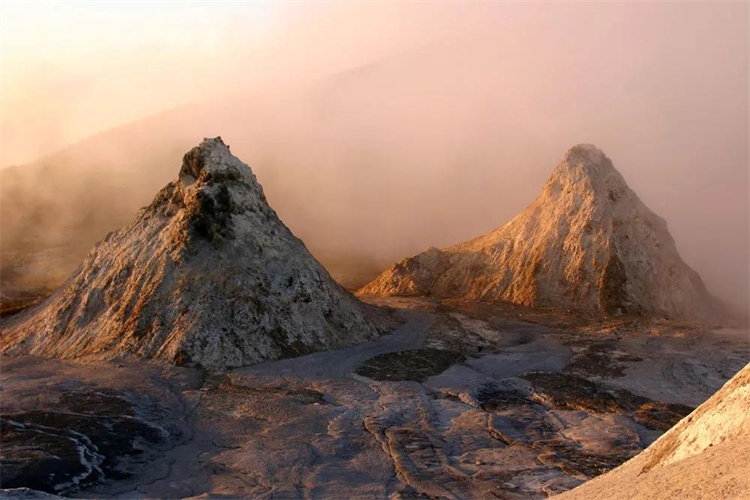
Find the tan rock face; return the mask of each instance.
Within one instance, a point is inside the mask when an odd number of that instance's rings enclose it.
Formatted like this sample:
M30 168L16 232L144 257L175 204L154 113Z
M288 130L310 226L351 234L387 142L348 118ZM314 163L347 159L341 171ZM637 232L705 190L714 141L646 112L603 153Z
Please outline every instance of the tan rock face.
M401 261L364 288L358 293L377 295L420 295L500 300L532 306L560 307L606 314L653 314L680 317L709 315L715 303L697 273L683 262L664 221L645 206L602 152L591 145L579 145L570 149L547 182L539 198L508 223L486 235L442 250L432 249Z
M76 357L112 358L122 356L162 359L178 363L195 363L211 369L222 369L356 343L373 337L386 330L389 323L379 312L361 303L333 281L330 276L268 206L260 185L248 166L230 154L229 148L219 139L207 139L186 154L178 179L159 191L151 205L141 210L129 227L110 234L92 250L82 265L60 290L44 304L3 325L0 349L5 352L69 358Z

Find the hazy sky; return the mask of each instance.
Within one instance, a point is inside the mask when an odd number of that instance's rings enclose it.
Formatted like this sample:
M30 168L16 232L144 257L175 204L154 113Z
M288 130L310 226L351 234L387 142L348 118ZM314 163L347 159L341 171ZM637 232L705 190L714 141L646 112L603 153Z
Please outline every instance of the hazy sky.
M488 24L483 15L495 9L490 5L367 3L348 2L316 3L294 2L39 2L0 1L1 115L2 148L0 166L26 162L104 129L182 104L269 87L297 85L444 37Z
M555 34L561 45L590 52L592 68L580 68L597 73L613 71L634 61L609 60L610 52L641 60L644 65L656 63L652 56L668 46L674 30L694 22L692 40L679 40L693 44L696 51L712 45L711 37L723 37L726 46L712 46L713 56L733 65L732 56L747 39L747 3L710 2L551 3L331 2L62 2L5 1L0 2L0 138L0 165L24 163L100 131L179 105L264 88L303 84L330 74L453 36L491 36L518 47L537 46ZM647 32L655 25L660 26L661 39L639 37L639 31ZM516 81L520 85L533 84L534 73ZM688 89L691 82L673 82Z
M283 219L306 241L336 243L341 247L395 259L431 245L443 246L484 233L500 225L532 201L567 148L582 141L602 147L645 203L667 220L683 256L721 296L738 303L748 301L748 3L707 2L549 3L347 2L312 3L2 2L0 16L0 166L27 162L96 133L187 103L209 103L205 124L176 120L169 132L181 137L180 148L203 136L222 135L255 170ZM163 177L143 189L154 193ZM167 139L167 125L154 128Z

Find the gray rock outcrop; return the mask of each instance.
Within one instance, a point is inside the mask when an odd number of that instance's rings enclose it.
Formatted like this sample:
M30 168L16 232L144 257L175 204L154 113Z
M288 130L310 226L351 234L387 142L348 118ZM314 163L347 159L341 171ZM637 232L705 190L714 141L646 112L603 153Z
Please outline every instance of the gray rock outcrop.
M95 246L81 266L49 300L3 324L0 340L0 350L7 353L27 353L45 357L109 359L122 356L165 360L181 364L195 364L211 369L223 369L354 344L372 338L387 330L391 321L378 310L364 304L339 286L270 208L261 187L248 166L233 156L220 138L207 139L186 154L178 178L161 190L149 206L142 209L128 227L110 234Z

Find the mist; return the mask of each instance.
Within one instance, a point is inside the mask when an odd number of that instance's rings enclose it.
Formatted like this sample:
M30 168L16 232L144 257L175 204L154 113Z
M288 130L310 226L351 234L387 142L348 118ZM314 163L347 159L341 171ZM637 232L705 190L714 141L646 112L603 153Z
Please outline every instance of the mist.
M431 246L444 246L483 234L501 225L534 200L569 146L591 142L604 151L647 206L666 219L683 258L700 273L713 293L734 304L748 305L748 5L743 3L517 4L512 3L286 4L149 4L105 6L70 4L60 12L62 26L49 31L29 29L30 22L43 29L50 22L43 6L3 6L1 136L2 252L24 247L37 251L72 244L70 270L95 240L128 222L179 169L182 154L205 137L221 135L233 152L252 167L281 218L330 268L348 256L360 256L381 267ZM5 29L18 21L41 38L30 47L20 29Z

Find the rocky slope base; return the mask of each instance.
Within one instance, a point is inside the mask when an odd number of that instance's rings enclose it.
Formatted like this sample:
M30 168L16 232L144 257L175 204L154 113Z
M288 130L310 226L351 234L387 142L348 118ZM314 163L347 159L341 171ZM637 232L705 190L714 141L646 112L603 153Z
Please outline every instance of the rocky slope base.
M106 237L97 244L80 267L59 291L42 305L6 321L2 328L0 351L7 353L26 353L47 357L76 358L82 357L107 358L130 356L167 360L179 364L197 364L210 369L224 369L351 344L370 339L387 330L390 323L379 311L361 303L338 285L269 207L260 185L248 166L233 156L220 138L206 140L185 155L178 179L161 190L149 206L141 210L129 226Z
M529 306L571 309L606 315L629 314L652 314L672 317L711 316L716 306L699 276L680 257L665 221L650 211L630 188L608 158L594 146L580 144L570 149L547 182L539 198L511 221L485 236L441 250L434 248L398 263L358 292L363 295L458 297L470 299L500 300Z

